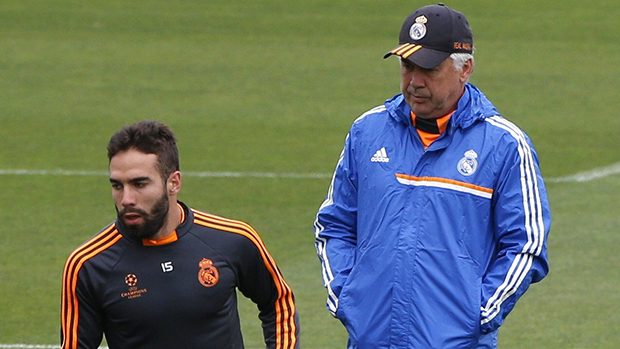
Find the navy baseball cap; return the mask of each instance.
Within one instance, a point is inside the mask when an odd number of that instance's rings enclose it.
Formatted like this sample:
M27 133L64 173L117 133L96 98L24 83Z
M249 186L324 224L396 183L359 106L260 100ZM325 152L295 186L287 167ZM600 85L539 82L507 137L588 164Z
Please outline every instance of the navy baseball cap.
M401 29L398 46L384 55L384 59L394 54L426 69L431 69L439 65L453 53L473 53L473 34L467 19L463 14L441 4L421 7L406 18Z

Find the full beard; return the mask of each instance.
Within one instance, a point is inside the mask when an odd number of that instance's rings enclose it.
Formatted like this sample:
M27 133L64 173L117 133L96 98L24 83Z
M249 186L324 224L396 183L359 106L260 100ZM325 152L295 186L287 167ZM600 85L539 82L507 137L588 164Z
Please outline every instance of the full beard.
M160 230L166 222L169 209L169 200L165 192L160 199L155 204L150 213L140 209L134 208L126 208L121 211L117 210L117 222L121 227L123 232L130 237L139 240L153 238ZM145 222L137 225L129 225L125 223L123 216L129 212L140 214Z

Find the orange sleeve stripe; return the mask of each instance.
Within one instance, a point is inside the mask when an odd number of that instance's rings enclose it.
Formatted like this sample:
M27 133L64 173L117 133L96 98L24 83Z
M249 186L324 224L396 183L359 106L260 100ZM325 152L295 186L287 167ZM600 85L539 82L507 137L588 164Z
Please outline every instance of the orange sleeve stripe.
M62 305L61 310L62 343L61 349L70 349L77 348L78 344L78 331L79 309L78 301L76 291L77 287L79 270L85 262L89 259L105 250L119 241L122 237L115 228L115 225L112 224L73 252L69 257L66 262L63 274L63 290L61 300Z
M247 223L240 221L228 219L198 211L192 210L196 218L195 223L204 226L212 228L242 235L246 237L256 245L261 255L265 265L271 274L278 291L278 299L276 303L276 348L294 348L297 342L296 333L295 315L296 309L291 288L284 279L273 257L270 255L258 233Z
M276 305L276 321L277 325L276 330L277 344L277 348L283 348L285 344L292 343L293 347L297 340L294 335L296 332L296 327L294 320L295 307L291 290L284 280L272 257L267 251L260 237L257 233L251 226L244 222L224 218L200 212L194 211L196 217L205 220L197 220L196 223L213 228L243 235L252 241L258 247L266 266L272 275L279 295ZM288 338L290 332L292 334L291 339ZM283 316L288 322L283 321Z
M293 320L294 308L294 303L292 299L292 293L289 287L284 280L272 257L267 251L260 237L257 233L251 226L244 222L224 218L194 211L196 217L206 219L206 221L198 220L195 222L201 225L242 235L249 239L258 247L265 264L271 274L278 291L278 300L276 303L276 326L277 348L283 348L283 343L289 343L288 335L290 330L295 330L295 325ZM291 324L283 321L283 317L286 319L291 319ZM291 340L296 340L292 337Z

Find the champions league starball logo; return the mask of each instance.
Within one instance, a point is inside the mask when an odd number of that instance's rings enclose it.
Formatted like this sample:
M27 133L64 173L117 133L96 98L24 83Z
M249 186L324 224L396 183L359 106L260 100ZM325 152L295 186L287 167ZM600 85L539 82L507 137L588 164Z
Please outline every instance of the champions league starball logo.
M138 277L134 274L127 274L124 279L126 285L129 286L128 292L121 293L121 298L133 299L143 297L141 296L149 291L146 289L139 289L137 286L138 281Z
M138 280L137 276L134 274L128 274L125 278L125 282L129 287L133 287L137 285Z

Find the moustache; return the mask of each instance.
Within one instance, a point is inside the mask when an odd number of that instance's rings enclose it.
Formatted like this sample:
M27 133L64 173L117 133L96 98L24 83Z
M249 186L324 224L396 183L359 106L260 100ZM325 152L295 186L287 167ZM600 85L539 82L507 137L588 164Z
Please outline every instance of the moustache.
M427 93L423 93L423 91L421 91L421 89L408 88L410 89L407 89L407 93L415 97L426 98L430 98L430 95Z
M146 211L136 208L125 208L119 212L117 216L121 217L129 213L134 213L138 214L142 216L148 216L148 214Z

